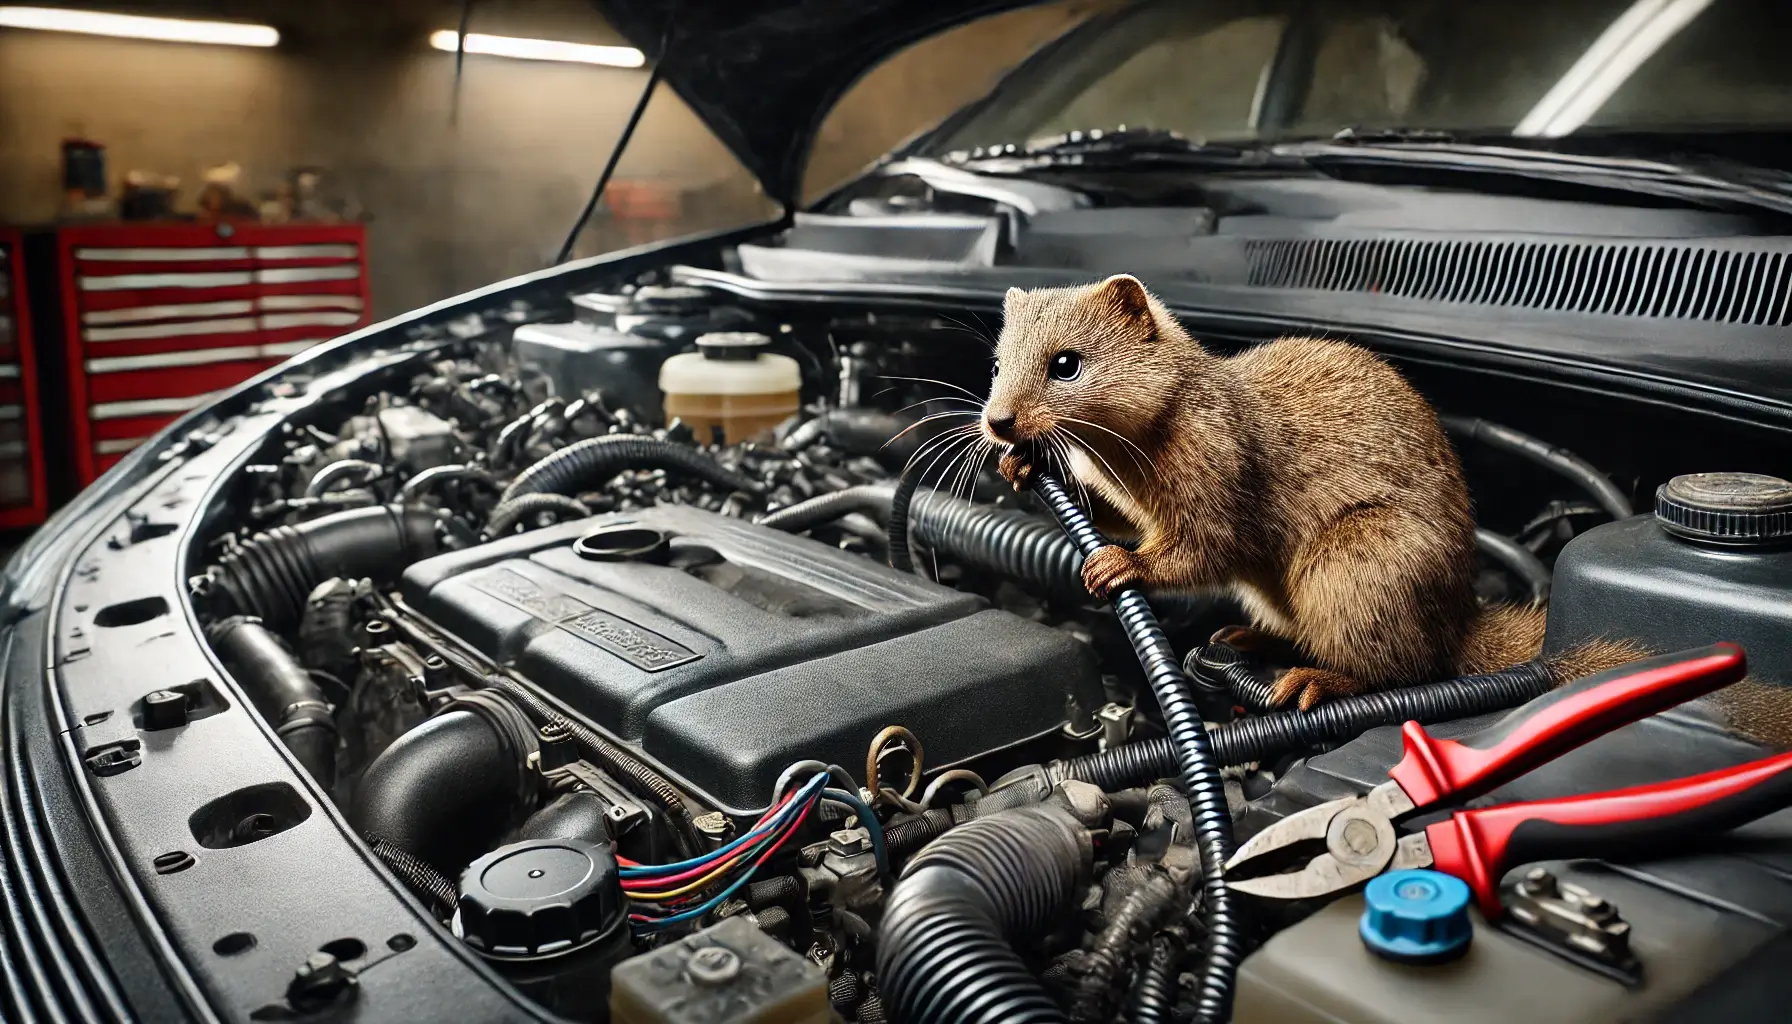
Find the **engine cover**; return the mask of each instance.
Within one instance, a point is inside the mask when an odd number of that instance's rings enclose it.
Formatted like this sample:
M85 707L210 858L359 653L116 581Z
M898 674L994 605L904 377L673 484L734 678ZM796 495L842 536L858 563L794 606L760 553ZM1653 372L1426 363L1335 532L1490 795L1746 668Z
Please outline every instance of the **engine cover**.
M1102 699L1094 652L1066 633L987 606L983 600L812 541L682 505L593 518L417 562L404 575L400 592L408 607L498 663L505 664L596 727L636 749L721 807L744 811L764 806L783 767L803 758L859 765L871 739L885 725L902 724L920 736L930 767L956 762L1055 730L1066 720L1067 699L1089 713ZM657 532L665 541L624 557L598 553L580 539L626 524Z

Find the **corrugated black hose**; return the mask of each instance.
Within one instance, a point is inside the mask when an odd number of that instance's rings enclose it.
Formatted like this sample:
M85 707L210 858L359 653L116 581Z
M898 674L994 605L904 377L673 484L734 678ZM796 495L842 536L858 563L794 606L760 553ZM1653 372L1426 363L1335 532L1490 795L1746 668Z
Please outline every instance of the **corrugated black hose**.
M1503 671L1334 700L1307 711L1285 711L1259 715L1217 727L1212 734L1214 755L1222 765L1248 764L1298 750L1347 741L1376 726L1400 724L1408 720L1431 723L1512 708L1554 689L1555 680L1543 662L1529 662ZM1053 777L1088 782L1105 790L1129 788L1174 775L1180 766L1170 738L1158 737L1053 764Z
M1253 712L1260 713L1274 710L1270 699L1273 688L1273 680L1260 677L1249 660L1235 648L1223 643L1215 643L1192 649L1183 661L1184 670L1192 677L1203 679L1213 686L1223 685L1239 705Z
M1152 939L1149 956L1135 983L1130 1007L1129 1020L1135 1024L1171 1024L1176 1003L1178 974L1176 968L1182 953L1181 943L1173 936L1161 933Z
M573 494L601 486L617 474L630 469L657 468L691 476L719 486L757 496L764 491L759 482L722 465L687 444L665 439L634 435L616 434L585 439L549 454L522 471L502 494L501 502L507 503L523 495L537 493Z
M1042 1024L1066 1021L1066 1016L1014 947L1014 941L1035 938L1069 913L1087 873L1090 851L1085 830L1067 811L1049 804L1008 809L967 823L934 841L912 860L887 901L878 936L876 960L881 997L894 1019L910 1024Z
M1128 587L1113 595L1113 607L1136 653L1151 690L1157 700L1184 787L1189 796L1203 869L1204 920L1208 935L1198 976L1197 1020L1219 1022L1228 1019L1238 965L1243 955L1243 938L1222 869L1233 852L1232 822L1225 794L1220 761L1191 694L1190 684L1141 589ZM1049 473L1038 472L1032 485L1085 559L1107 543L1059 480Z

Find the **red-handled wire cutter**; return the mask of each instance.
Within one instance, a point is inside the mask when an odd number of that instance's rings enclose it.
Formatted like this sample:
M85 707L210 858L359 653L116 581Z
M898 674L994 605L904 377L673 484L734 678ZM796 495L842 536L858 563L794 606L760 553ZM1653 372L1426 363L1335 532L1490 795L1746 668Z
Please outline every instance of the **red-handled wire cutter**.
M1742 679L1747 669L1743 651L1732 644L1719 645L1643 660L1584 678L1536 700L1479 733L1457 740L1434 740L1416 721L1403 724L1404 757L1389 773L1391 779L1362 796L1332 801L1289 816L1248 840L1225 865L1230 889L1272 899L1308 899L1347 891L1390 869L1433 868L1466 881L1489 919L1500 914L1499 883L1508 867L1540 859L1635 855L1654 846L1733 828L1792 803L1792 752L1684 779L1594 794L1461 811L1418 832L1399 837L1395 828L1400 819L1473 799L1601 735ZM1263 863L1286 863L1296 844L1322 842L1326 848L1297 872L1261 874Z

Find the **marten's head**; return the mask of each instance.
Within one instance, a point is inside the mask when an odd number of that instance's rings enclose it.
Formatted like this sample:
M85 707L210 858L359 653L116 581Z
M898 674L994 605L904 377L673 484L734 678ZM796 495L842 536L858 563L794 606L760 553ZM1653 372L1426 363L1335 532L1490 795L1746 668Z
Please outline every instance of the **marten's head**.
M1131 275L1116 275L1096 284L1082 287L1007 291L995 372L983 419L983 430L990 439L1003 444L1026 444L1044 439L1056 429L1083 447L1106 447L1102 431L1114 431L1128 440L1140 440L1180 392L1191 352L1200 351L1171 315Z

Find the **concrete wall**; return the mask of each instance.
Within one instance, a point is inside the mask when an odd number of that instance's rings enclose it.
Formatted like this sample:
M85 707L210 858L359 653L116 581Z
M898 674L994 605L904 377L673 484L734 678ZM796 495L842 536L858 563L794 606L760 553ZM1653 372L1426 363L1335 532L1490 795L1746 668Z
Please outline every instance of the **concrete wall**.
M105 143L114 189L133 167L180 176L189 209L204 167L231 159L242 165L250 191L271 187L295 164L329 167L342 191L368 212L375 310L384 316L547 263L584 200L646 77L639 71L469 56L457 98L452 55L427 49L428 31L455 26L459 4L420 0L382 4L318 2L314 6L221 0L200 10L139 3L151 13L228 13L281 26L284 42L275 50L169 44L0 29L0 221L31 223L53 218L59 203L59 140L79 135ZM987 89L998 73L1062 28L1086 3L1063 3L1002 16L921 45L876 71L849 95L826 124L809 180L815 189L838 182L894 143ZM747 221L772 211L749 177L669 89L660 91L618 170L618 180L659 182L684 196L678 215L642 228L600 218L578 247L580 255L658 236ZM585 0L483 0L475 9L474 31L609 43L620 41Z

